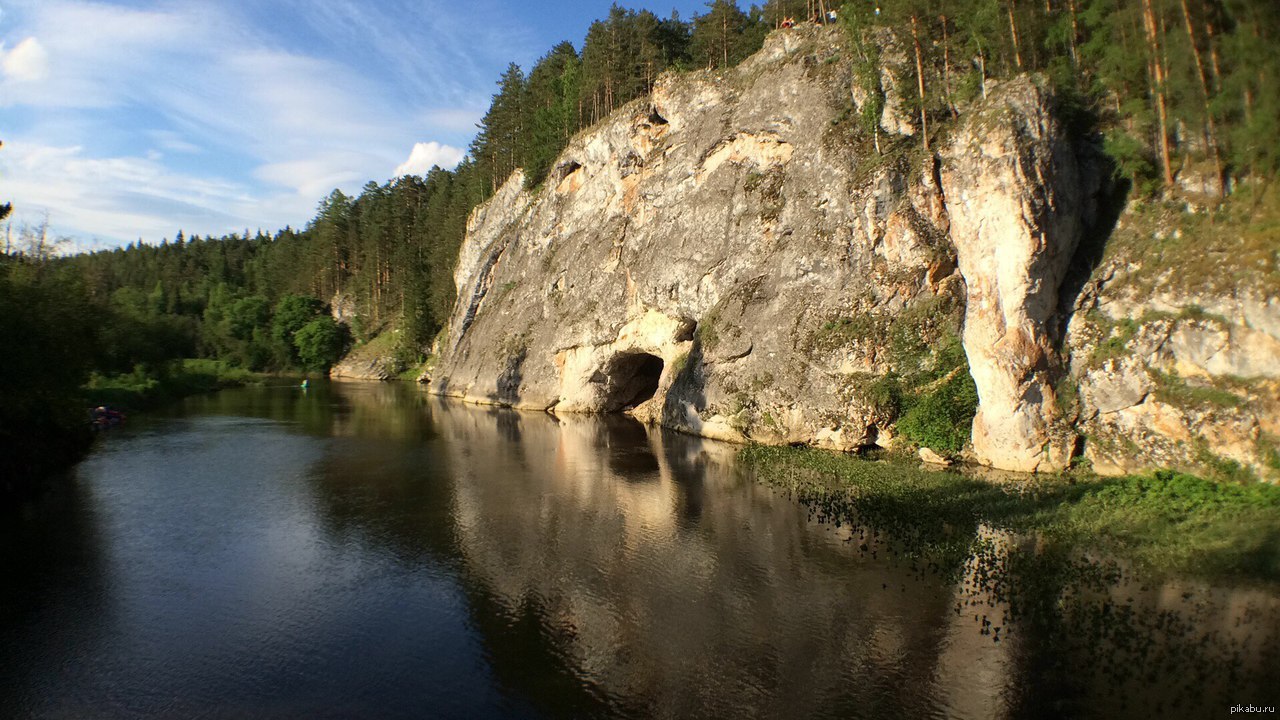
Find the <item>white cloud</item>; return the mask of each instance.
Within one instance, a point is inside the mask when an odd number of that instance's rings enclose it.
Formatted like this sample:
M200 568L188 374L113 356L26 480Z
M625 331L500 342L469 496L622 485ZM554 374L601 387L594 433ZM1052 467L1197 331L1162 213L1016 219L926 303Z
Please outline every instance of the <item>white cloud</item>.
M434 166L438 166L444 169L452 169L463 159L465 152L461 149L431 141L415 143L408 159L395 168L393 176L397 177L407 175L424 175Z
M0 63L6 78L13 81L26 83L43 81L48 75L48 52L33 35L21 41L12 50L6 51L0 46L0 54L4 55Z
M126 156L103 158L89 156L81 146L57 147L30 143L18 137L5 144L0 160L0 172L6 177L5 192L14 202L16 221L34 223L46 212L55 232L123 239L143 237L153 240L172 235L180 227L203 233L222 233L260 225L263 221L288 221L281 211L307 211L310 206L255 197L248 188L238 183L173 172L154 158Z
M490 55L508 55L512 42L501 22L474 23L467 16L478 9L431 0L381 0L373 5L342 0L280 0L267 4L246 0L150 0L126 3L97 0L27 0L14 6L0 0L10 11L0 29L0 114L5 118L3 197L22 212L49 211L53 225L119 240L171 236L178 226L201 235L236 229L306 224L318 202L336 186L353 193L367 180L383 180L389 167L398 174L426 172L433 165L455 167L488 99ZM439 141L413 143L424 135Z
M352 168L358 159L342 155L328 155L268 164L258 167L253 175L260 180L287 188L299 195L312 198L317 202L334 188L344 186L348 187L371 178Z

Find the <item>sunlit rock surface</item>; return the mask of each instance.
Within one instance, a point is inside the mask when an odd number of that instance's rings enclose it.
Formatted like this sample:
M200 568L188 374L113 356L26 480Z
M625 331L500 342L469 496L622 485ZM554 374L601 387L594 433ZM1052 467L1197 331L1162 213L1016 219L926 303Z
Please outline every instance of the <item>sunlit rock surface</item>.
M960 334L981 403L973 428L972 458L995 469L1057 471L1083 452L1101 469L1195 464L1195 458L1230 458L1266 477L1275 384L1245 396L1230 418L1177 415L1156 405L1143 368L1090 365L1096 343L1075 316L1098 311L1118 320L1148 311L1144 301L1111 298L1104 283L1062 293L1083 237L1110 231L1097 212L1106 174L1096 151L1070 139L1048 90L1032 77L992 86L926 155L898 101L889 104L881 129L916 136L905 145L920 151L880 154L857 126L859 100L838 33L806 28L772 34L761 51L733 70L663 76L651 97L631 103L572 141L541 185L529 191L518 171L471 217L455 275L458 297L432 384L432 392L477 402L567 413L628 411L646 421L713 438L849 450L894 442L897 414L874 389L877 379L927 368L953 335ZM1156 366L1221 376L1272 377L1280 363L1280 318L1275 297L1203 299L1204 308L1232 302L1227 328L1182 322L1154 349Z

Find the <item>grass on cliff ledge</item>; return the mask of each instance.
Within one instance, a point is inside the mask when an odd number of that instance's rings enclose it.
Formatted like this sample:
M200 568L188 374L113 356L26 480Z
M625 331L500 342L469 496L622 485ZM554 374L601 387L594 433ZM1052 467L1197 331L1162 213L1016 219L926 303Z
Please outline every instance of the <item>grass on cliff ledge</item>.
M1120 284L1133 286L1137 292L1168 291L1185 295L1247 291L1266 293L1280 282L1280 189L1272 185L1253 184L1239 188L1216 208L1191 211L1186 203L1173 200L1132 203L1121 217L1119 225L1107 240L1099 270L1120 267L1127 268Z
M937 565L962 566L983 526L1035 537L1039 553L1049 546L1068 556L1093 556L1100 554L1134 566L1148 577L1179 576L1270 583L1280 582L1280 486L1216 483L1185 474L1163 471L1147 476L1115 478L1036 477L1022 481L999 482L954 472L929 471L904 461L875 461L817 450L751 446L740 455L760 480L788 489L823 520L869 530L892 541L899 552Z

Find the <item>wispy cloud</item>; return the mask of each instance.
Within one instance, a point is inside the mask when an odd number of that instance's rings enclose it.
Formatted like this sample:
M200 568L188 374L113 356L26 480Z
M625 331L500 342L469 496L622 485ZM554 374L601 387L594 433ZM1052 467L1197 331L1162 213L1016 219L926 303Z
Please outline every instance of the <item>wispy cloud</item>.
M148 131L148 135L159 150L184 154L198 154L203 151L202 147L188 140L180 133L164 130Z
M171 235L178 229L175 220L199 223L207 231L223 232L243 228L261 208L255 207L259 202L244 186L227 181L173 173L158 162L144 157L93 158L80 147L54 147L20 143L5 143L5 156L0 168L6 178L5 189L22 203L28 219L47 212L59 232L85 237L132 239L140 236L155 239ZM64 208L75 208L73 213L64 212Z
M76 233L128 240L140 236L157 240L181 227L200 233L306 223L320 199L336 186L355 191L363 181L456 164L488 99L492 68L522 34L497 22L476 21L445 2L396 0L368 4L339 0L205 3L194 0L155 0L126 6L85 0L29 0L6 5L5 26L0 28L0 103L6 116L6 146L0 153L1 192L24 214L48 211L55 227ZM505 37L504 42L481 43L482 36ZM465 12L487 12L482 3Z

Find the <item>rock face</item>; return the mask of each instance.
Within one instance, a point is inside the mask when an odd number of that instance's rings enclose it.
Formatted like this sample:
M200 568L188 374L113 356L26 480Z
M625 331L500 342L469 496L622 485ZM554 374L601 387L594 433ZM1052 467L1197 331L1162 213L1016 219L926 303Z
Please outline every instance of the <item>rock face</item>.
M1280 298L1262 298L1243 291L1234 296L1189 296L1171 292L1140 295L1127 288L1113 269L1105 268L1101 280L1087 290L1071 319L1067 341L1080 397L1079 427L1090 439L1084 451L1098 473L1119 474L1159 467L1207 468L1225 476L1250 475L1272 481L1280 480Z
M358 356L354 353L344 358L330 369L330 377L337 379L353 379L386 381L396 377L394 359L389 357L368 357Z
M330 377L337 379L351 379L384 381L394 379L399 369L394 352L395 343L394 330L364 344L357 346L330 369Z
M897 329L915 345L956 328L964 290L945 234L945 213L932 162L924 170L904 160L859 169L860 156L848 139L851 127L831 122L849 102L848 71L838 60L839 36L810 30L775 34L761 52L728 74L695 73L662 80L649 100L631 104L569 145L539 192L525 192L518 172L471 219L456 275L459 297L433 385L434 392L476 401L566 412L609 412L628 408L641 418L713 438L808 444L846 450L888 441L893 414L872 397L871 382L890 371L917 369L931 360L931 347L916 348L900 357L883 347L893 317L915 310L918 323Z
M630 104L571 142L538 190L528 191L518 171L471 217L455 275L458 297L432 381L433 392L471 401L566 413L627 411L641 419L709 437L849 450L894 442L899 411L894 390L903 381L925 389L963 372L965 354L981 401L973 431L973 458L994 467L1025 471L1059 470L1082 448L1074 431L1105 416L1093 403L1122 405L1144 394L1124 368L1080 379L1078 354L1089 351L1082 332L1063 338L1059 291L1080 239L1092 221L1100 171L1067 140L1046 90L1028 78L989 88L987 100L967 110L947 146L922 154L917 139L899 143L895 155L880 156L856 127L858 98L836 34L806 28L772 34L759 53L731 71L663 77L650 98ZM1244 367L1213 347L1236 346L1236 335L1209 337L1189 327L1160 347L1180 358L1198 358L1208 372ZM1266 364L1275 351L1261 339L1247 362ZM1057 397L1065 376L1075 379L1082 399Z
M1049 329L1056 318L1059 288L1069 267L1084 226L1092 221L1094 188L1087 188L1073 148L1052 113L1053 103L1044 90L1029 82L1016 82L999 89L989 105L967 115L958 136L944 154L942 179L959 265L967 290L963 341L980 400L971 435L975 453L982 462L1004 469L1031 471L1064 469L1069 461L1075 438L1062 428L1053 427L1059 413L1052 380L1062 373L1056 362L1057 348Z

